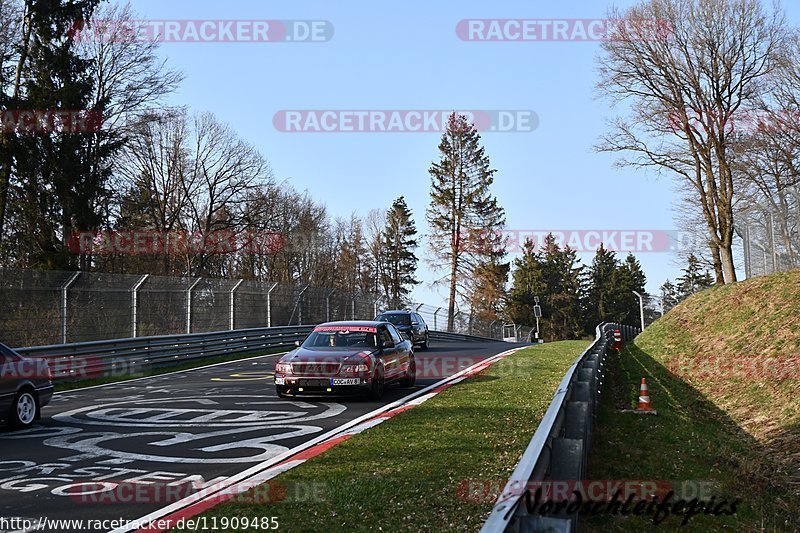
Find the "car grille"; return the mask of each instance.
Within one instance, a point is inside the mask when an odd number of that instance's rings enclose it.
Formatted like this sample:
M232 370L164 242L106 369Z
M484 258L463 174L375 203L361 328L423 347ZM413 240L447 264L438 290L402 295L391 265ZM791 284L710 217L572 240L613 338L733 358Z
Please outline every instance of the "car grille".
M341 366L339 363L292 363L292 373L296 375L315 376L334 376L338 374Z

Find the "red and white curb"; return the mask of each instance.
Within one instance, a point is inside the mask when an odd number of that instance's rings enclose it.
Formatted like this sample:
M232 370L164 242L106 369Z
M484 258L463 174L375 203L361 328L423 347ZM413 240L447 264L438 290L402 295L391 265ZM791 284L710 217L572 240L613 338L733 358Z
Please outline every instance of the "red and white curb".
M160 533L173 528L180 520L194 517L220 504L252 489L326 451L340 443L403 412L411 409L421 404L445 390L485 370L497 362L525 348L516 348L488 358L432 385L355 419L284 453L182 499L138 519L129 521L128 525L114 530L110 533L127 533L134 531L141 533Z

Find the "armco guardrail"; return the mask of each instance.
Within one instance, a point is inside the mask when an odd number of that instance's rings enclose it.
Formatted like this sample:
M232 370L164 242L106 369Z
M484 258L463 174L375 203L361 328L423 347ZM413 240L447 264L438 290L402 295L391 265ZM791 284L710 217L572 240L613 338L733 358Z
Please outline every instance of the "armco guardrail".
M221 356L231 356L262 352L276 348L289 347L296 341L302 341L310 332L313 326L292 326L286 327L263 328L184 335L144 337L17 349L23 355L47 360L55 381L78 381L97 378L133 375L152 369Z
M592 427L601 391L605 355L614 347L614 330L620 330L623 342L633 340L640 331L635 327L613 324L603 324L597 327L595 342L577 358L561 382L553 399L530 443L511 476L482 529L482 533L511 532L515 533L544 531L553 532L568 532L576 530L577 514L570 515L565 512L544 516L537 513L529 515L526 500L533 503L537 484L549 481L567 481L573 483L585 480L587 458L591 441Z
M475 342L504 342L498 339L486 337L476 336L457 333L452 333L430 330L430 338L435 340L450 341Z
M55 381L77 381L106 377L117 377L139 374L155 368L160 368L214 357L253 354L277 348L291 347L295 342L304 340L314 325L251 329L195 334L131 338L17 349L23 355L47 360ZM431 339L449 341L501 342L496 340L459 334L431 331Z

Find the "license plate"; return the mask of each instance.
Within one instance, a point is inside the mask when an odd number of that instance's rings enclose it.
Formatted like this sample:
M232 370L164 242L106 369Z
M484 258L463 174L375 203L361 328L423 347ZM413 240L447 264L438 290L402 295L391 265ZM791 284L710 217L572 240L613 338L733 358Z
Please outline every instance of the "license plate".
M275 380L274 379L276 385L285 385L285 378L280 377L276 377Z
M329 386L328 380L322 379L298 379L298 387L320 388Z
M353 379L347 378L349 379L332 379L330 383L334 386L338 386L357 385L360 383L360 379L356 378L351 378Z

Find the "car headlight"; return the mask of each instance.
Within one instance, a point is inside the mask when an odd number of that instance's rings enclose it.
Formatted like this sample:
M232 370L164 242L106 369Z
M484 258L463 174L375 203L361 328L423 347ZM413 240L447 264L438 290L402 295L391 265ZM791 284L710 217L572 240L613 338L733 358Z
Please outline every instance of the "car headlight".
M343 365L341 369L340 373L345 374L355 374L367 372L369 369L367 365L363 364L357 365Z
M275 368L275 372L277 373L290 374L292 373L291 365L288 363L278 363Z

